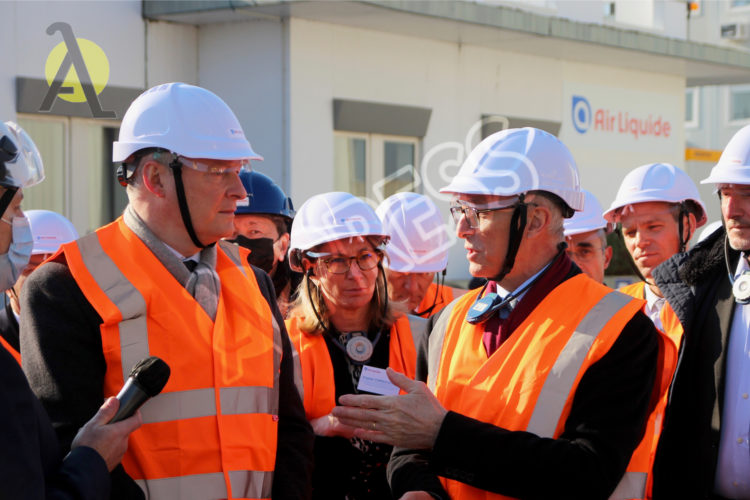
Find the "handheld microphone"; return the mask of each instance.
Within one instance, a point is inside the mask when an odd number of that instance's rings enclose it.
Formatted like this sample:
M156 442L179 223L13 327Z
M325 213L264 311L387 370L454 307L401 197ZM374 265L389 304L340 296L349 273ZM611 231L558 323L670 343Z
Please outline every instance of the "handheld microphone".
M169 366L158 357L153 356L143 359L134 365L125 384L117 396L120 403L117 413L109 423L114 423L129 418L150 398L159 394L168 381L171 372Z

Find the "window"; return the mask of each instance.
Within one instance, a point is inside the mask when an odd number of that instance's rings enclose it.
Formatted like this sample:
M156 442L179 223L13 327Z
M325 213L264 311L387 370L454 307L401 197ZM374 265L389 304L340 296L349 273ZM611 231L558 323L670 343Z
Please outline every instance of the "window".
M112 142L117 136L117 123L83 118L44 116L19 114L18 122L33 139L41 154L45 172L45 181L24 191L24 200L22 205L23 209L45 209L57 212L70 219L82 235L92 231L120 215L126 204L124 189L119 186L115 178L115 168L112 161Z
M750 85L742 85L740 86L731 86L729 89L729 112L728 114L730 122L744 122L750 120Z
M398 192L415 190L417 183L416 173L418 153L418 139L413 137L347 132L335 132L334 137L334 181L335 189L349 192L357 196L372 199L376 204Z
M67 161L69 137L68 119L62 118L26 118L19 116L17 122L30 136L39 150L44 165L45 179L42 183L24 190L24 200L21 208L28 209L44 209L54 211L66 216L66 191L65 187L69 162Z
M699 126L699 106L698 104L699 88L686 88L685 93L685 127L695 128Z

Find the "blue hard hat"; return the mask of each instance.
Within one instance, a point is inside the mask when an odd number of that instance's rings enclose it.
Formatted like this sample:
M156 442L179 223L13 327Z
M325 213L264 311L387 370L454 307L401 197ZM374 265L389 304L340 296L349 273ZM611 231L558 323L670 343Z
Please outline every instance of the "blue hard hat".
M262 173L255 171L242 170L239 175L242 183L247 193L246 198L237 202L235 215L254 214L280 215L290 220L294 218L295 211L291 200L278 185L274 183L272 179Z

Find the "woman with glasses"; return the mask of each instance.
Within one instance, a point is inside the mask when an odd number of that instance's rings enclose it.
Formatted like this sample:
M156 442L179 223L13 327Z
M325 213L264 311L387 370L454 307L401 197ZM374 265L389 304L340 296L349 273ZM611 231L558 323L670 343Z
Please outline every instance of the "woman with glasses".
M376 388L366 383L389 367L414 379L416 352L408 320L399 304L388 301L387 285L382 265L388 238L377 215L366 203L348 193L334 192L314 196L301 207L292 225L290 247L290 266L304 275L286 325L296 351L297 385L304 403L306 414L316 434L313 497L320 499L391 499L385 473L391 450L390 446L362 440L353 435L353 428L342 425L330 414L340 395L356 393L385 393L389 387Z

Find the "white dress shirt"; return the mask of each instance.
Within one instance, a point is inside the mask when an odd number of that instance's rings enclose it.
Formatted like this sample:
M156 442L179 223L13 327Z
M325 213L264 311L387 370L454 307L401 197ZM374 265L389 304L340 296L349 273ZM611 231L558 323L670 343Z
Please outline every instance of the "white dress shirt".
M663 332L664 330L660 316L660 314L666 302L665 298L657 296L651 289L648 284L645 284L645 300L646 298L645 312L659 331Z
M734 314L727 344L725 384L718 462L716 470L714 491L721 496L732 499L750 499L750 448L748 442L750 427L750 304L734 304ZM735 280L745 271L750 271L750 267L743 251L734 276Z

